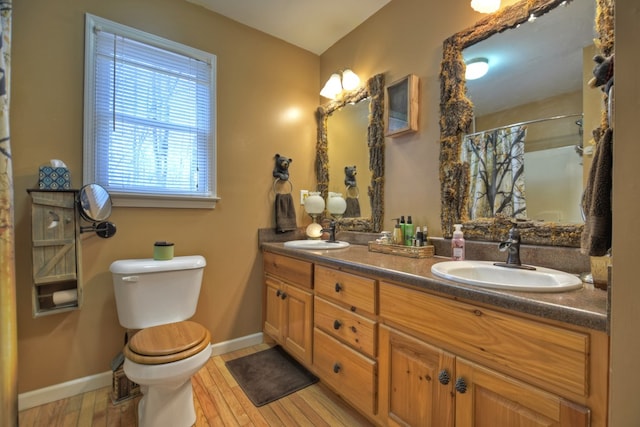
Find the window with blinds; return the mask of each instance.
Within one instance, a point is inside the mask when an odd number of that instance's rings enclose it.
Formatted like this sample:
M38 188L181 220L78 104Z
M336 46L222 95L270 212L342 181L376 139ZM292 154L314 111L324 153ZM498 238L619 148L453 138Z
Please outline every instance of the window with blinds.
M214 207L217 199L215 185L215 55L87 14L85 52L84 183L96 182L106 188L112 196L115 206Z

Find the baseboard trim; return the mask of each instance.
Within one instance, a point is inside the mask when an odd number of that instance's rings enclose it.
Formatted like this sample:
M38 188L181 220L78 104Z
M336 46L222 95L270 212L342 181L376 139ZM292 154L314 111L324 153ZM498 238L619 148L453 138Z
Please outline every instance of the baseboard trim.
M18 399L18 410L20 411L48 403L112 385L112 371L109 370L101 373L76 379L62 383L19 394ZM224 342L211 344L212 356L215 356L259 344L263 342L263 333L256 333Z

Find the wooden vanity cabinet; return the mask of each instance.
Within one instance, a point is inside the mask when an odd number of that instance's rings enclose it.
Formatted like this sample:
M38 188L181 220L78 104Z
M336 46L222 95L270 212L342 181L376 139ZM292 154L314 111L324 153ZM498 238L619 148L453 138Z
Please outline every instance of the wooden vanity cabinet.
M471 303L335 268L264 251L265 290L264 331L300 360L329 387L377 425L443 427L509 427L514 426L607 427L609 337L604 332L544 319L480 304Z
M389 283L380 282L379 313L381 321L379 351L379 400L380 416L387 425L463 427L504 426L558 426L567 427L606 426L607 362L607 340L605 335L579 328L569 329L494 310L443 298Z
M313 366L319 377L339 394L364 414L370 417L377 413L377 333L376 304L377 280L322 266L316 266L314 282L315 286L314 321L314 349Z
M301 361L310 365L312 361L313 296L313 264L308 262L264 251L264 332L270 336L292 355Z

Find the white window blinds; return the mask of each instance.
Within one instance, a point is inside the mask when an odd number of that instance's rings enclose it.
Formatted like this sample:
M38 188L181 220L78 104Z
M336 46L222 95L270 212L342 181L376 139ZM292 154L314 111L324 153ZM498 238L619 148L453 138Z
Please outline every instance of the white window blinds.
M126 27L88 15L87 25L90 63L86 72L92 74L91 87L87 87L90 100L86 106L85 122L85 181L101 183L113 196L164 198L175 200L215 200L215 133L214 129L215 87L215 56Z

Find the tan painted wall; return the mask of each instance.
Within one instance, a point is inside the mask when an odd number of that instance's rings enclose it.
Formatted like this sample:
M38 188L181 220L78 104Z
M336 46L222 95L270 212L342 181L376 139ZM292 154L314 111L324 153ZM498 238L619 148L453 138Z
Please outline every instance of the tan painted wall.
M350 65L362 78L384 71L389 83L411 72L420 77L420 132L386 141L386 225L398 214L412 214L418 223L427 223L433 235L441 235L439 224L438 140L439 70L442 41L481 17L470 9L468 0L429 3L422 0L395 0L321 56L318 75L318 58L182 2L139 0L132 6L124 0L110 2L67 0L53 3L20 0L14 4L12 137L16 186L17 253L19 301L20 391L26 391L104 370L121 340L107 268L112 259L147 254L151 243L159 237L177 241L177 252L201 252L210 262L196 319L208 325L217 341L260 331L260 269L255 228L273 225L269 193L271 158L277 149L294 158L292 169L298 190L312 184L315 128L311 113L317 105L319 89L333 71ZM84 10L187 42L195 39L198 48L212 48L219 58L219 190L223 200L214 212L118 209L112 215L120 234L108 241L86 238L85 245L86 306L79 312L32 321L30 314L30 280L28 202L25 189L34 185L37 166L51 157L64 157L74 172L74 184L80 185L81 146L82 14ZM640 424L640 411L635 392L639 379L640 341L638 337L640 289L636 277L637 238L640 234L638 191L640 180L636 164L640 154L636 125L640 112L640 81L637 77L640 61L635 48L640 42L640 14L636 0L617 0L616 129L614 187L614 261L612 301L612 427ZM294 104L310 114L300 122L288 125L280 120L282 111ZM169 224L167 233L156 230Z
M640 234L638 215L640 208L640 174L637 169L640 156L640 146L638 134L638 124L640 116L640 81L638 74L640 59L637 48L640 43L640 11L637 0L617 0L616 7L615 118L613 194L613 283L611 293L611 394L611 427L640 425L640 407L637 396L637 387L640 382L640 371L637 364L640 359L640 311L638 307L640 300L640 284L638 278L638 238Z
M290 171L296 190L314 185L313 165L316 129L314 111L318 104L319 57L182 0L65 0L54 2L28 0L14 2L11 128L15 178L15 199L19 353L19 393L106 371L123 342L123 330L118 323L108 265L116 259L150 257L154 240L174 241L176 255L203 254L208 263L195 319L209 328L216 343L261 331L261 259L257 245L257 228L274 226L272 184L275 152L294 158ZM218 110L218 194L222 199L214 210L115 208L111 219L118 228L116 236L106 241L93 235L83 235L84 306L78 311L35 319L31 318L30 200L25 189L36 186L38 166L56 157L65 160L72 173L72 183L77 189L82 183L82 132L84 15L85 11L217 54ZM301 113L297 119L287 119L287 112L295 108ZM307 220L297 207L299 224Z

